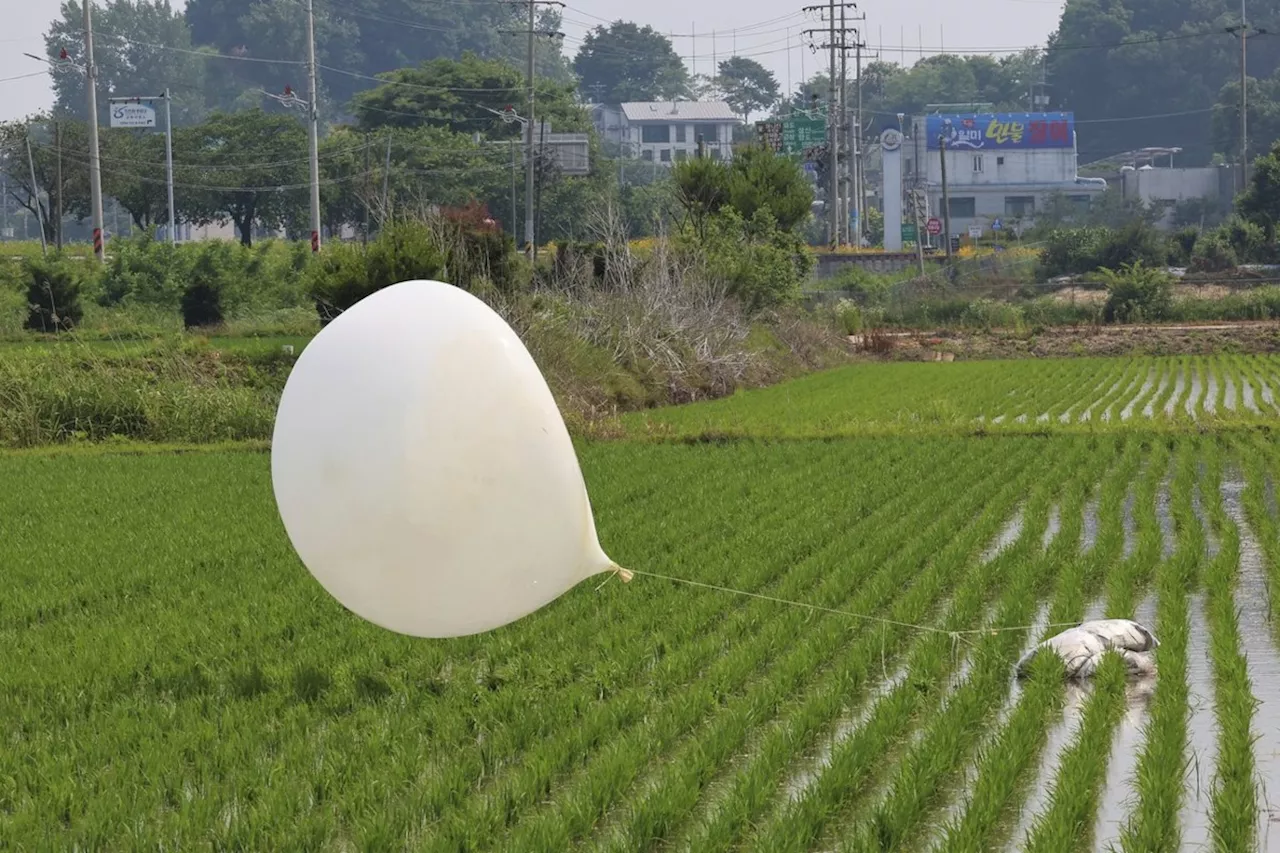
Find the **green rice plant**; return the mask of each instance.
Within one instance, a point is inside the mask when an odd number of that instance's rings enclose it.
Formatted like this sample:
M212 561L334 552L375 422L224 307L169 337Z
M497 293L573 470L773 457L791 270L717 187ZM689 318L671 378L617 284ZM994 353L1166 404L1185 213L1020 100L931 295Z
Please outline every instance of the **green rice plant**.
M1118 657L1109 654L1094 676L1091 694L1085 706L1076 738L1063 756L1046 811L1038 817L1026 839L1019 843L1018 849L1034 852L1078 850L1086 843L1087 837L1082 829L1090 825L1103 781L1111 742L1111 734L1125 711L1125 667Z
M1187 659L1188 629L1188 589L1194 585L1202 555L1193 549L1197 539L1186 531L1186 518L1182 515L1177 547L1172 557L1161 564L1156 579L1159 596L1156 632L1162 643L1157 653L1158 688L1152 702L1136 773L1138 803L1120 834L1124 849L1175 849L1180 841L1179 815L1184 794L1183 773L1186 764L1188 704ZM1173 487L1177 505L1185 509L1191 484L1186 460L1195 445L1185 442L1180 449L1180 459Z
M1141 373L1139 360L1129 360L1117 381L1095 402L1085 409L1089 414L1088 422L1092 429L1097 429L1104 423L1103 414L1109 412L1112 405L1134 386L1140 379Z
M506 793L486 799L481 805L492 815L511 815L513 806L525 800L512 788L508 787ZM491 825L492 818L486 819L482 813L472 812L458 816L455 832L475 833L483 837L487 837L485 829ZM889 536L900 535L900 531L892 526L881 533ZM776 623L761 626L776 635L780 626ZM821 563L822 553L812 555L805 562ZM541 791L547 780L543 780L531 789L536 793ZM868 519L869 526L875 528L878 513ZM777 642L771 642L764 645L777 649ZM442 845L452 843L446 840L441 840ZM517 785L518 777L510 784ZM441 838L446 839L450 837L447 833ZM834 546L839 540L832 540Z
M771 729L751 751L751 760L733 770L726 789L711 807L709 813L684 834L682 844L703 850L723 850L735 843L754 817L774 797L782 770L794 761L795 753L806 754L819 731L831 727L831 720L853 702L865 702L865 691L877 671L887 676L887 670L898 658L900 645L906 638L900 626L885 625L862 637L850 652L843 656L840 667L812 691L787 718ZM890 617L898 621L921 621L920 604L892 611ZM990 510L984 516L988 521L978 526L976 532L990 536L994 531L990 523L998 523L1001 517ZM957 558L966 559L980 539L968 534L965 538L968 547L957 553ZM943 553L930 568L931 573L953 563L951 553ZM1006 506L1004 497L995 506ZM916 645L926 640L922 635Z
M122 584L124 590L133 589L135 598L138 595L137 590L143 588L136 585L134 577L130 577L130 574L136 575L137 583L144 583L151 584L148 573L154 573L157 567L162 565L169 566L174 565L173 560L157 560L155 556L145 549L138 549L136 556L139 558L137 563L131 562L123 564L130 567L130 573L122 575L117 574L117 578ZM617 642L613 641L606 643L602 643L603 638L598 628L610 624L607 616L605 620L597 627L595 643L588 642L588 637L584 637L579 640L574 648L570 650L566 650L567 654L561 655L567 660L559 662L562 669L565 662L576 663L580 666L584 663L582 653L583 648L590 648L594 645L601 647L603 650L601 654L619 656L621 651L617 646ZM80 596L76 596L68 601L69 596L64 594L51 597L54 602L62 606L62 610L57 612L40 615L39 618L47 621L70 617L79 613L82 608L99 606L92 600L87 601L82 604L75 600ZM563 625L572 625L576 624L572 618L572 609L583 610L583 607L570 607L567 613L563 607L559 620L542 619L543 624L555 626L558 632L563 632ZM93 634L100 634L104 637L113 636L115 632L119 632L122 627L117 619L109 619L107 624L101 627L95 627ZM122 465L113 465L112 468L121 472L122 475L131 470L136 470L139 474L143 474L150 468L154 470L154 466L140 465L134 460L127 460L132 467L131 469ZM132 655L127 655L120 663L126 668L122 671L126 673L131 671L130 667L134 665L129 661L129 657L138 658L140 652L142 653L141 660L145 660L147 656L144 649L134 649ZM592 615L592 611L600 609L599 602L592 602L592 596L588 595L581 603L589 606L578 616L580 618ZM301 602L305 605L318 603L325 606L324 612L328 612L327 608L328 604L322 597L318 598L310 594ZM82 476L71 482L80 484L76 487L80 489L92 488L93 477L87 479ZM474 644L459 643L455 644L450 644L456 649L465 649L470 645L473 647L477 646L493 648L494 643L478 643ZM55 665L52 669L47 668L47 662L43 671L52 678L57 679L59 670L66 669L66 666L59 666ZM170 492L175 492L180 496L184 494L186 490L185 482L178 488L177 488L182 481L177 479L170 488ZM9 685L15 688L16 693L13 700L20 702L23 694L16 684L11 680ZM256 507L262 507L269 499L269 488L263 492L257 492L267 499L261 505L255 500L252 505ZM463 712L468 708L470 703L460 702L452 706ZM38 572L41 565L41 561L33 561L30 568L37 573L35 576L39 576ZM533 649L540 653L546 647L546 643L533 643ZM125 648L133 648L128 646L122 648L120 643L103 644L113 646L117 654ZM226 609L225 615L234 619L237 618L237 612L233 609ZM449 751L444 744L445 738L441 737L438 743L438 748L444 749L447 754ZM6 509L6 517L13 518L17 517L11 509ZM536 614L530 622L525 625L537 625L537 617L543 614ZM648 618L661 620L661 613L652 613ZM603 526L604 535L608 536L609 526L607 520ZM269 512L261 512L261 518L274 518ZM131 535L139 532L137 527L130 528L126 527ZM523 704L526 716L530 710L527 702L515 704ZM284 554L284 549L273 548L272 553ZM143 475L143 482L150 482L153 488L155 484L154 479L149 480ZM507 695L508 691L499 690L495 695L500 696ZM279 535L274 527L269 528L274 537L278 537ZM30 507L27 511L32 512L39 511L40 507ZM33 630L30 626L21 629L29 634ZM17 543L10 538L9 547L12 549ZM44 549L48 550L47 538L46 540L42 536L40 540L45 542ZM607 513L609 502L605 499L603 506ZM659 512L654 518L657 520L663 518L663 514ZM119 601L113 597L102 604ZM203 528L197 527L191 530L194 534L198 532ZM48 651L52 652L57 650L58 646L51 646ZM538 716L559 717L553 713ZM679 600L680 596L673 596L673 602ZM591 685L589 683L581 686L590 689ZM797 475L802 475L806 472L801 471L797 471ZM573 605L575 602L571 600L565 604ZM108 667L107 671L114 671L114 667ZM442 736L445 730L440 728L439 732ZM654 529L650 526L650 535L651 537ZM749 478L744 477L744 482L750 482ZM241 457L246 458L252 461L255 457ZM61 559L54 554L52 559ZM203 481L197 478L196 483L200 483ZM60 515L60 512L54 512L53 515ZM776 528L772 531L769 531L774 533L778 532ZM90 696L94 695L90 687ZM569 622L562 621L569 617ZM378 636L374 634L368 634L368 636ZM472 733L472 739L474 743L474 733ZM179 643L179 648L185 643ZM829 455L822 458L829 459ZM261 470L265 471L265 464ZM31 611L33 616L38 615ZM39 704L32 707L41 707ZM553 711L553 708L549 708L548 711ZM180 536L178 541L183 541ZM54 466L55 468L66 466ZM260 538L257 544L261 544ZM301 574L297 577L301 580ZM83 586L83 580L81 580L81 586ZM23 623L29 626L31 623ZM36 623L38 630L38 625L43 623ZM550 657L554 661L554 655ZM6 719L12 719L12 717L6 717ZM418 667L414 666L415 672ZM49 708L47 704L43 707ZM522 628L522 630L527 630L527 628ZM688 456L687 452L683 455ZM184 591L183 596L187 595ZM112 460L106 460L107 463ZM803 518L798 520L802 522ZM51 558L45 558L46 561ZM128 633L126 629L125 636ZM67 683L76 683L73 681ZM439 716L433 713L433 716ZM182 505L180 501L178 505ZM191 504L194 508L195 504ZM570 672L573 670L565 670ZM558 722L562 722L561 718ZM342 611L335 611L339 613Z
M1254 850L1259 816L1252 728L1256 703L1242 646L1234 594L1240 561L1240 531L1225 511L1221 497L1222 449L1217 442L1210 445L1202 491L1209 517L1221 547L1216 557L1209 562L1205 575L1207 621L1210 633L1209 643L1214 672L1215 718L1217 723L1218 751L1212 786L1210 820L1215 849L1225 851ZM1247 486L1254 491L1246 497L1246 504L1257 504L1261 486L1255 478Z
M1081 405L1081 399L1102 388L1111 386L1107 377L1108 373L1115 368L1114 362L1091 359L1082 359L1070 373L1072 379L1053 390L1057 392L1050 398L1051 402L1043 409L1048 416L1047 421L1051 424L1058 424L1063 415L1079 409Z
M908 667L908 679L876 703L871 715L853 736L839 744L832 753L829 765L805 792L759 831L755 845L762 849L797 849L817 839L833 816L832 809L845 803L861 790L874 766L874 760L902 727L913 719L915 711L924 711L943 698L936 689L922 693L918 685L934 685L944 681L950 669L947 633L924 636ZM956 630L956 625L973 624L984 609L991 585L1040 545L1040 530L1035 521L1043 522L1047 509L1043 486L1036 490L1029 516L1033 523L1024 526L1022 535L1016 544L980 568L989 575L984 583L974 583L964 587L953 601L951 609L941 627L943 632ZM1054 483L1057 479L1049 476L1045 482Z
M513 835L499 842L503 849L544 849L563 846L578 834L591 828L594 816L598 816L630 785L646 759L657 748L669 745L697 720L697 715L717 705L714 694L708 694L702 703L682 703L675 711L690 714L683 723L675 717L650 718L649 731L630 732L611 743L608 749L609 758L591 766L582 784L567 791L553 810L540 813L527 824L521 824ZM777 648L781 637L795 637L796 620L805 618L803 611L784 611L772 620L779 630L778 635L752 638ZM824 631L802 640L798 648L788 654L781 665L786 672L786 663L810 649L823 649L830 655L836 651ZM894 579L901 576L902 567L890 565L889 570L878 573L874 582L880 596L901 594L901 584ZM937 550L936 536L949 534L953 522L931 525L932 534L911 546L923 546L911 556L912 563ZM875 610L875 602L854 598L855 612ZM830 628L839 634L849 631L847 621L837 619ZM837 575L836 582L827 586L839 596L842 585ZM825 606L839 606L841 602L818 599ZM778 605L765 605L776 611Z
M922 818L945 796L949 785L959 777L967 760L997 707L1003 702L1010 689L1009 671L1013 660L1027 641L1023 631L995 631L982 637L973 655L974 665L967 679L947 700L945 706L910 749L889 783L886 796L853 830L843 850L897 849L910 843L920 833ZM1051 548L1039 558L1020 561L1007 581L995 625L1026 625L1033 616L1038 593L1047 579L1056 577L1070 548L1067 542ZM1029 513L1029 528L1038 531L1046 510L1042 504L1035 513ZM1042 722L1049 709L1043 706L1039 708ZM1060 675L1056 695L1061 696Z

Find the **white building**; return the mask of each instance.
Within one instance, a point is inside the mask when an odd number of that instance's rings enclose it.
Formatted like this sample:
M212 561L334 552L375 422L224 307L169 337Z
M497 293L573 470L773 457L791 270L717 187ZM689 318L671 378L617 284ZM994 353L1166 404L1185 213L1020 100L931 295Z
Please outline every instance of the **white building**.
M1079 177L1074 119L1072 113L1005 114L969 113L961 114L930 114L914 118L911 138L904 147L904 186L925 189L930 213L942 219L942 157L945 156L952 235L967 235L972 227L979 227L987 234L996 223L1006 229L1026 228L1034 223L1035 214L1049 196L1061 192L1077 203L1086 205L1108 187L1104 179ZM944 156L939 138L947 138Z
M734 127L741 124L741 118L724 102L664 101L660 102L627 102L615 107L601 104L590 105L592 119L603 141L618 147L624 157L666 165L695 156L700 139L707 157L715 159L732 159Z
M1174 208L1180 203L1195 200L1203 200L1206 208L1216 208L1223 212L1229 208L1237 189L1238 172L1230 166L1174 167L1174 155L1181 153L1181 148L1145 148L1113 156L1097 164L1105 169L1104 174L1113 192L1119 192L1124 199L1138 199L1149 206L1162 210L1162 217L1156 222L1157 227L1168 229L1175 225Z

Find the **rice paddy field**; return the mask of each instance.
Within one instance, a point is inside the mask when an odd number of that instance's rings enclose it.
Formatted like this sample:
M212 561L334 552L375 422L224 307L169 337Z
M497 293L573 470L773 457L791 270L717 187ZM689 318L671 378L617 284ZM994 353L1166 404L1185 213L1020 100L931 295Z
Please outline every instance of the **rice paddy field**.
M267 454L249 447L41 449L0 453L0 562L6 580L0 615L0 850L826 851L1280 850L1280 537L1274 482L1280 469L1280 358L1227 356L858 366L719 401L633 417L628 438L581 443L580 453L605 549L624 566L666 576L586 582L541 611L487 635L436 642L392 635L342 610L296 561L274 509ZM1070 624L1099 615L1138 618L1160 638L1155 677L1135 682L1113 660L1088 684L1066 684L1048 657L1022 682L1012 666L1031 645Z

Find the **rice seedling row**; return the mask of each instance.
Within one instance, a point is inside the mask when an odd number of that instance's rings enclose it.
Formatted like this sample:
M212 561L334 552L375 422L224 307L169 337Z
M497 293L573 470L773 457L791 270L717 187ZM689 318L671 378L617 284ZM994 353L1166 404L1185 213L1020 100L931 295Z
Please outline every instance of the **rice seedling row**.
M1011 818L1028 793L1026 787L1035 762L1047 744L1049 728L1062 710L1064 694L1060 665L1050 656L1037 657L1032 673L1003 729L994 735L979 757L975 780L961 814L946 826L936 850L959 851L990 849L1006 840L1013 829ZM1083 610L1087 582L1101 573L1088 565L1099 560L1099 554L1083 555L1078 550L1086 496L1084 489L1071 489L1064 504L1063 534L1057 541L1053 561L1060 565L1052 601L1045 618L1049 625L1064 624L1078 620ZM1121 465L1113 475L1109 492L1118 494L1128 471ZM1130 457L1129 465L1137 465L1136 457ZM1032 643L1042 638L1031 636Z
M1189 606L1189 590L1195 583L1201 555L1196 535L1184 531L1172 557L1161 564L1157 572L1158 604L1156 631L1161 643L1157 654L1158 684L1151 706L1136 773L1137 803L1121 832L1121 841L1125 850L1148 849L1177 849L1181 839L1179 821L1185 790L1186 755L1188 744L1188 698L1187 661ZM1185 464L1180 464L1174 484L1174 494L1189 492L1191 484ZM1192 445L1186 444L1182 451L1185 458ZM1185 507L1185 496L1177 501Z
M951 784L959 777L977 741L1012 688L1008 677L1014 656L1025 645L1026 629L998 630L1007 626L1024 626L1032 621L1041 593L1062 566L1062 548L1036 554L1030 549L1015 557L996 611L995 630L981 635L972 653L973 667L964 682L947 699L942 710L906 754L878 806L856 824L842 848L848 850L894 849L918 839L925 815L945 797ZM1040 543L1051 493L1043 488L1033 496L1027 526L1032 550ZM1073 459L1069 470L1079 476L1081 459ZM1090 476L1092 467L1083 469Z
M851 644L876 630L873 623L864 621L849 626L845 617L825 614L808 622L806 642L787 663L788 669L771 672L769 681L758 684L752 693L717 715L717 720L672 758L664 758L661 772L645 786L645 790L638 799L629 798L626 821L609 846L613 849L630 849L648 839L666 838L672 825L693 805L711 776L747 739L750 724L762 725L773 719L784 704L827 676L831 661L839 655L842 666L849 667ZM874 554L847 567L855 573L870 572L877 563L883 563L865 593L852 601L849 608L855 612L884 612L884 601L900 590L898 601L911 598L923 586L924 575L904 588L899 578L921 567L933 551L930 547L906 556L908 560L885 561ZM874 660L865 653L855 676L865 680ZM941 533L955 531L950 518L936 526ZM927 609L898 619L927 619ZM841 679L845 691L854 686L847 676ZM970 501L965 510L976 512L976 505ZM870 595L878 591L879 603Z
M848 806L874 773L883 748L910 728L916 712L925 710L941 701L943 692L936 687L922 692L919 685L945 685L949 673L958 663L947 632L970 628L978 624L992 588L1027 551L1038 546L1040 531L1025 530L1017 544L989 562L980 563L971 580L960 589L940 626L944 631L921 637L908 665L906 681L877 701L870 715L853 735L835 746L825 767L805 790L759 830L753 846L763 849L798 849L818 838L832 820L836 810Z
M962 576L960 569L993 534L1017 498L1018 489L1036 471L1033 466L988 501L979 520L939 552L905 597L887 615L898 624L881 624L861 633L855 645L840 657L840 666L830 671L754 746L747 761L734 768L732 784L715 799L701 819L681 835L680 848L722 850L737 842L752 820L785 789L783 772L798 759L805 763L819 732L831 730L834 718L867 701L866 693L877 671L887 679L889 667L897 660L901 644L912 634L906 623L921 622Z
M1252 728L1255 703L1245 655L1241 644L1240 627L1235 604L1236 583L1240 562L1240 533L1235 523L1227 515L1221 498L1222 454L1217 442L1210 444L1202 493L1207 497L1207 511L1220 543L1219 553L1208 564L1204 575L1210 651L1213 664L1217 750L1211 793L1210 825L1215 844L1219 850L1241 851L1254 849L1259 815ZM1259 480L1250 481L1247 502L1255 506L1261 491Z
M475 812L457 816L455 832L468 832L483 838L491 835L493 815L502 815L505 824L516 821L518 812L508 795L496 800L488 799L476 804L489 818ZM721 632L702 639L710 653L727 645L730 637L745 633L755 637L750 645L776 651L780 637L785 635L785 629L777 622L762 624L757 620L746 633L741 625L730 625L727 635ZM796 581L803 578L806 585L823 579L822 570L827 554L839 547L841 540L830 536L831 530L824 527L821 531L827 542L823 549L808 555L785 574L792 586L792 594L805 588ZM891 518L896 509L900 514L903 508L888 502L883 509L870 517L866 526L874 530L887 551L902 545L904 529L920 519L908 513L896 524L877 529L882 518ZM544 778L526 787L527 793L518 800L528 806L550 785ZM727 606L720 594L700 593L705 607L723 610ZM669 688L656 691L649 690L666 701L677 698ZM753 602L750 606L763 613L770 605ZM443 832L441 844L447 847L452 837L450 832ZM745 655L747 648L739 647L733 654ZM683 692L688 686L687 680L678 680ZM656 713L661 707L650 706L647 713ZM789 594L785 588L775 592L784 597ZM743 613L747 613L747 606L743 605ZM855 536L859 531L855 528L852 532Z
M552 809L544 811L497 845L503 849L561 848L588 830L629 787L651 754L667 750L730 696L736 698L748 685L746 680L700 697L698 702L688 702L689 686L671 714L648 719L652 737L642 739L641 733L630 733L610 745L611 764L596 758L583 776ZM726 660L733 661L754 646L769 650L774 656L787 652L781 665L785 674L787 661L802 659L806 648L832 654L831 643L822 643L820 635L806 636L797 635L797 628L813 618L809 612L794 609L779 611L779 606L770 602L755 602L751 606L762 613L773 612L772 619ZM932 530L944 535L961 521L957 513L939 514L947 494L940 493L936 502L926 503L922 515L909 517L905 523L919 527L920 519L931 516L945 521L935 521L919 541L913 541L905 563L889 566L875 577L879 597L901 590L900 573L917 565L933 550ZM797 568L792 574L805 581L779 596L795 600L812 585L825 577L826 581L815 596L804 595L804 600L830 607L849 607L848 580L830 569L830 564L816 561L810 566ZM892 551L904 538L896 529L884 537L883 547ZM873 612L881 602L874 598L855 602L863 607L854 612ZM840 549L833 549L833 556L840 556Z

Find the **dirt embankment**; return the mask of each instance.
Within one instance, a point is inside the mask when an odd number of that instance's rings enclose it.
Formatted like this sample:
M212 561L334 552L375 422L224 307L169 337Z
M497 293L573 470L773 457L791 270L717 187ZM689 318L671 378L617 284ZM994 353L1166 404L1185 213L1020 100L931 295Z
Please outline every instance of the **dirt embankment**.
M895 360L942 360L950 356L957 360L1021 358L1238 353L1280 353L1280 321L1262 321L1193 325L1138 325L1055 327L1032 334L998 330L984 333L958 331L879 333L857 337L851 340L865 356Z

